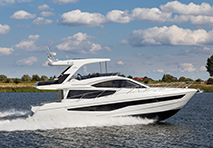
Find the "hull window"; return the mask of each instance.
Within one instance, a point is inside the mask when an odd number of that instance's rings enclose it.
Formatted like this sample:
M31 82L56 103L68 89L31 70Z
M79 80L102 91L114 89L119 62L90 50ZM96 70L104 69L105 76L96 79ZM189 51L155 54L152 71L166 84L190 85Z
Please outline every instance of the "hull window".
M89 99L101 97L111 95L115 93L117 91L111 90L104 91L98 90L70 90L68 94L67 99L81 99L79 98L85 99Z
M131 81L125 80L113 80L111 81L107 81L99 83L93 85L91 86L98 87L103 87L110 88L108 87L113 88L145 88L145 87L135 83Z

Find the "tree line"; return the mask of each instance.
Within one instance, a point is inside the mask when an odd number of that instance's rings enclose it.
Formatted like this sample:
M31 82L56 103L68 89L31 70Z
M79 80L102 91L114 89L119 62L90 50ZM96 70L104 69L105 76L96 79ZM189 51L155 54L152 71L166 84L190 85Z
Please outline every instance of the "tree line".
M28 74L24 74L20 79L18 78L13 78L15 79L9 78L5 75L0 75L0 82L5 83L14 83L18 84L16 83L27 82L31 82L44 81L53 80L57 77L55 76L52 77L52 76L48 78L47 76L43 75L40 77L36 74L32 75L32 76L31 78Z
M48 78L47 76L43 75L40 77L36 74L32 75L32 77L31 77L27 74L24 75L20 78L22 79L17 78L13 79L9 78L8 77L4 75L0 75L0 82L9 83L13 83L13 82L17 84L17 83L26 82L46 81L50 80L53 80L57 77L55 76ZM194 81L193 79L189 78L187 78L183 77L183 76L178 79L175 77L169 74L164 74L162 79L158 81L169 82L179 82ZM213 76L213 54L211 57L207 59L207 63L206 67L207 69L207 73L208 71L211 77ZM145 76L143 79L143 82L147 84L148 83L151 81L153 81L152 79ZM213 78L210 78L207 80L207 84L213 84ZM195 81L200 83L205 81L199 79L195 80ZM130 74L128 77L128 78L133 78ZM126 76L124 75L119 75L124 77Z

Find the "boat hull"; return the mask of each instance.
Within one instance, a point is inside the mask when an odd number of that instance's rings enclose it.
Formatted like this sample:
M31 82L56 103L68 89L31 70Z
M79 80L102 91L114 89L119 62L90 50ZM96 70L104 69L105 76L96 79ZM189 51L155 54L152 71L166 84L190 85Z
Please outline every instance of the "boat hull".
M153 119L156 121L164 120L172 116L180 110L190 99L197 91L194 89L184 89L186 90L177 89L172 92L168 93L161 92L160 96L158 92L153 91L147 92L143 92L143 97L137 97L141 96L141 92L134 96L131 94L119 95L115 95L108 97L97 99L93 99L71 100L67 100L62 102L45 104L45 105L38 107L33 107L32 110L35 114L33 115L51 115L49 114L55 115L57 112L57 115L64 114L70 114L80 116L103 116L108 117L131 116L144 118ZM168 90L164 92L169 92Z

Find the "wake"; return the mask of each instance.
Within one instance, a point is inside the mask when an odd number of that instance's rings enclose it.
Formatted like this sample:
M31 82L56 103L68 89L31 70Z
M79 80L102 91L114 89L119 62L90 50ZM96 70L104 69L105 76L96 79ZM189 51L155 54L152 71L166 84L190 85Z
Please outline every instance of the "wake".
M30 112L28 111L19 111L11 110L7 112L0 112L0 131L13 131L34 130L39 130L60 129L66 128L83 127L88 127L95 126L99 127L106 126L119 126L128 125L143 124L145 125L150 124L155 122L155 120L145 119L134 117L103 117L72 115L68 114L56 114L40 115L30 116ZM11 119L7 117L17 117Z

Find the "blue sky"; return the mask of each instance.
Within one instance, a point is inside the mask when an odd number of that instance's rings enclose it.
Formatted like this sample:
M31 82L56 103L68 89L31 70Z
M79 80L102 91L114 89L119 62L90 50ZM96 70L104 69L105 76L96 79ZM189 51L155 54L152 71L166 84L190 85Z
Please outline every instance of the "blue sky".
M111 58L112 61L108 64L110 71L120 72L126 75L141 76L147 76L157 80L162 78L164 74L170 74L176 77L184 76L195 79L200 78L205 80L210 77L205 68L207 58L213 55L213 33L212 29L213 25L213 2L209 0L204 2L199 0L194 1L182 0L181 1L153 0L146 1L138 0L131 1L127 0L94 0L90 1L86 0L0 0L0 61L1 73L10 77L20 77L26 74L32 75L34 74L51 76L58 75L63 68L57 67L48 67L46 63L47 59L44 49L47 45L51 51L56 52L58 59L87 58ZM94 71L85 66L83 70L85 73Z

